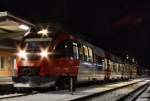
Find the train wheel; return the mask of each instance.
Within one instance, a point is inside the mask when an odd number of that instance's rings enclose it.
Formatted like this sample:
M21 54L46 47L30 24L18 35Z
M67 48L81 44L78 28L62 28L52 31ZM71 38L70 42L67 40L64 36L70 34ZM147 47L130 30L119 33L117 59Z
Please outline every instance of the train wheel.
M56 90L68 88L69 86L69 77L65 76L60 76L62 77L58 77L58 79L56 81L55 86Z
M69 91L75 91L75 88L77 87L75 87L77 79L75 76L66 76L62 77L59 77L56 81L56 85L55 83L56 89L56 90L63 89L69 89Z
M32 91L32 89L30 88L16 88L16 91L19 93L31 93Z

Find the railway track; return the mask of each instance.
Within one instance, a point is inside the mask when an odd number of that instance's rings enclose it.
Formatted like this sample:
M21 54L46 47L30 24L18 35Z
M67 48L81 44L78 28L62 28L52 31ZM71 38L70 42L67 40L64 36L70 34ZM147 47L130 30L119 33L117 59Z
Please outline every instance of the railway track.
M147 89L150 85L150 82L146 83L145 85L141 86L138 88L134 90L128 94L124 96L117 100L118 101L136 101L136 100L143 92L147 90Z
M37 94L39 92L31 92L29 93L16 93L12 94L2 95L0 96L0 100L5 99L13 98L25 96Z
M143 82L143 81L138 82L123 86L113 89L98 93L83 97L71 100L72 101L135 101L141 93L142 94L150 85L150 81L148 80L146 81Z

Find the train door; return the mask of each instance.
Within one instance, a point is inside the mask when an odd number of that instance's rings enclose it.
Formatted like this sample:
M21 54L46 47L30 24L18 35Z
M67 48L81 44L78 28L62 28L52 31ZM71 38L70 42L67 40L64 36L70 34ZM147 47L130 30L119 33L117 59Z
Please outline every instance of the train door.
M102 57L95 55L94 56L94 62L96 70L95 69L96 74L95 78L98 80L104 80L104 59Z

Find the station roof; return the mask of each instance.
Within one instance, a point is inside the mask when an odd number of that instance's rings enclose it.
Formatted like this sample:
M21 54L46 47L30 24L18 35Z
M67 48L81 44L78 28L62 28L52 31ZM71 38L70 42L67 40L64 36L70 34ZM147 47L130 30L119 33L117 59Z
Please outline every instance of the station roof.
M0 39L5 38L16 38L16 36L19 37L17 36L21 36L26 32L32 27L35 27L35 25L29 22L15 16L14 16L11 14L7 12L0 12Z
M8 49L10 47L11 50L13 46L14 48L14 45L15 41L17 40L21 40L21 39L25 33L31 29L31 28L35 27L35 25L27 21L13 15L6 11L7 12L0 12L0 41L3 41L3 43L0 43L0 49ZM8 43L9 38L11 40L15 40L11 42L14 42L14 43ZM5 44L6 43L8 44Z

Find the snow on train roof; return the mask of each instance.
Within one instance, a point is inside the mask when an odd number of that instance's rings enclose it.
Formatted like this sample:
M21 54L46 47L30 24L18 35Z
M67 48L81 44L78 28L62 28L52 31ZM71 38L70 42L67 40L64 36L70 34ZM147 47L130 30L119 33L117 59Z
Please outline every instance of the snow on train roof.
M105 51L103 49L93 45L85 41L81 40L80 41L81 43L86 45L92 48L93 48L93 53L101 57L105 57Z

